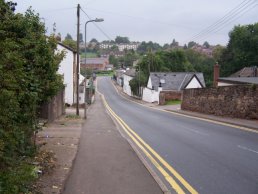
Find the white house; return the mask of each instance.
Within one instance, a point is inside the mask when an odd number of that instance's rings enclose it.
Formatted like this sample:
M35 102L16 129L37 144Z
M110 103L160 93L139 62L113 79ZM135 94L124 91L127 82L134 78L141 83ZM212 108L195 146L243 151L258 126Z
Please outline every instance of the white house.
M132 96L132 93L131 88L129 84L130 80L131 80L135 77L136 71L135 73L135 69L129 69L131 70L126 70L128 71L124 72L123 77L123 90L127 95Z
M183 89L196 88L201 88L205 87L205 83L204 78L202 73L186 72L168 72L164 73L160 72L151 72L149 77L147 86L143 90L142 100L148 102L158 102L159 104L159 96L161 91L182 91Z
M77 64L76 55L76 51L75 51L71 48L61 43L58 43L57 46L57 50L60 51L65 51L65 56L63 60L61 62L59 66L58 73L62 75L65 87L65 103L71 105L75 104L77 99L76 96L77 92L76 91L76 70ZM80 83L82 83L84 79L84 78L80 73L80 78L79 76ZM78 94L80 95L79 97L85 94Z

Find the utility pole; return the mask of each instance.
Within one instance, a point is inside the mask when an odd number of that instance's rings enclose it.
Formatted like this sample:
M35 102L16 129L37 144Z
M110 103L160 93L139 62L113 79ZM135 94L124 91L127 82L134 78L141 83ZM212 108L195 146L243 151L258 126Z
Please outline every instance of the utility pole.
M80 35L79 37L80 29L80 4L78 4L77 9L77 59L76 76L77 80L76 85L76 104L77 102L76 107L76 115L79 115L79 65L80 61L78 60L80 60L79 55L80 57L79 41Z

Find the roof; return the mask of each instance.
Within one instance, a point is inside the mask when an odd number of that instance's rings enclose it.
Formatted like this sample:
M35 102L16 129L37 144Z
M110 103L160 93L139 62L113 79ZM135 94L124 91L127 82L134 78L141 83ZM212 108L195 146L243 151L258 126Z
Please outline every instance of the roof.
M106 58L87 58L86 60L86 64L103 64L108 63L108 59ZM81 63L85 63L85 58L83 58L82 60L81 58Z
M71 52L77 53L77 51L72 48L68 46L63 44L64 43L58 42L57 44L67 49L68 50L73 51Z
M256 73L256 78L257 76L257 67L244 67L244 68L235 73L229 76L232 77L255 77L255 71Z
M203 75L203 73L195 72L151 72L150 75L151 82L154 87L155 90L157 90L160 84L160 82L163 89L164 90L174 90L179 91L185 88L189 83L194 76L195 76L202 86L205 87L205 83Z
M124 74L131 77L135 77L136 73L135 69L129 69L131 70L126 70L126 72Z
M227 83L238 84L258 84L258 77L220 77L218 80L218 81Z

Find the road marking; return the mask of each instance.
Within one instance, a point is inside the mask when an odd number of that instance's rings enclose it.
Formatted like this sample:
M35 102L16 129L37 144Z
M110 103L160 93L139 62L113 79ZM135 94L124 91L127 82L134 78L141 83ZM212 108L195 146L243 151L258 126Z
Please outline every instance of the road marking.
M185 129L197 134L205 136L211 136L209 134L201 132L198 130L193 129L189 128L182 127L184 128L185 128Z
M180 113L173 112L157 108L153 107L150 107L140 103L134 101L127 98L120 94L118 90L113 83L112 81L111 83L115 89L118 94L119 95L123 98L129 101L137 104L144 107L156 110L163 112L169 113L172 114L189 118L194 119L195 119L212 123L216 124L233 128L235 128L246 131L256 133L258 133L258 130L256 130L246 127L239 126L232 124L225 123L220 121L210 120L211 119L202 118L194 116L187 115Z
M246 150L250 152L252 152L258 154L258 151L253 150L243 146L239 145L237 147L241 149Z
M101 94L104 104L110 113L117 121L128 135L135 143L145 154L149 159L152 163L161 173L171 186L171 187L175 189L177 193L181 194L185 193L176 182L156 160L153 156L154 156L160 161L162 165L166 167L166 169L170 171L177 180L180 181L183 186L191 193L197 194L198 192L193 188L190 185L177 171L173 168L156 152L146 143L141 139L139 135L132 130L119 116L115 114L115 113L110 107L106 101L104 95L99 92Z

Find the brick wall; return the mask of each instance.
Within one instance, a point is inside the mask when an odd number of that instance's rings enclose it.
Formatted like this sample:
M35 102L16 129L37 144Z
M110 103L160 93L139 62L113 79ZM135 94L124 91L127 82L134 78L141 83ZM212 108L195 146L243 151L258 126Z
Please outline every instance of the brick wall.
M164 105L166 101L173 100L181 100L182 92L180 91L161 91L159 95L159 105Z
M197 89L188 89L183 91L182 102L181 107L183 110L187 110L216 115L250 119L258 119L258 86L239 85L237 86L231 86Z

